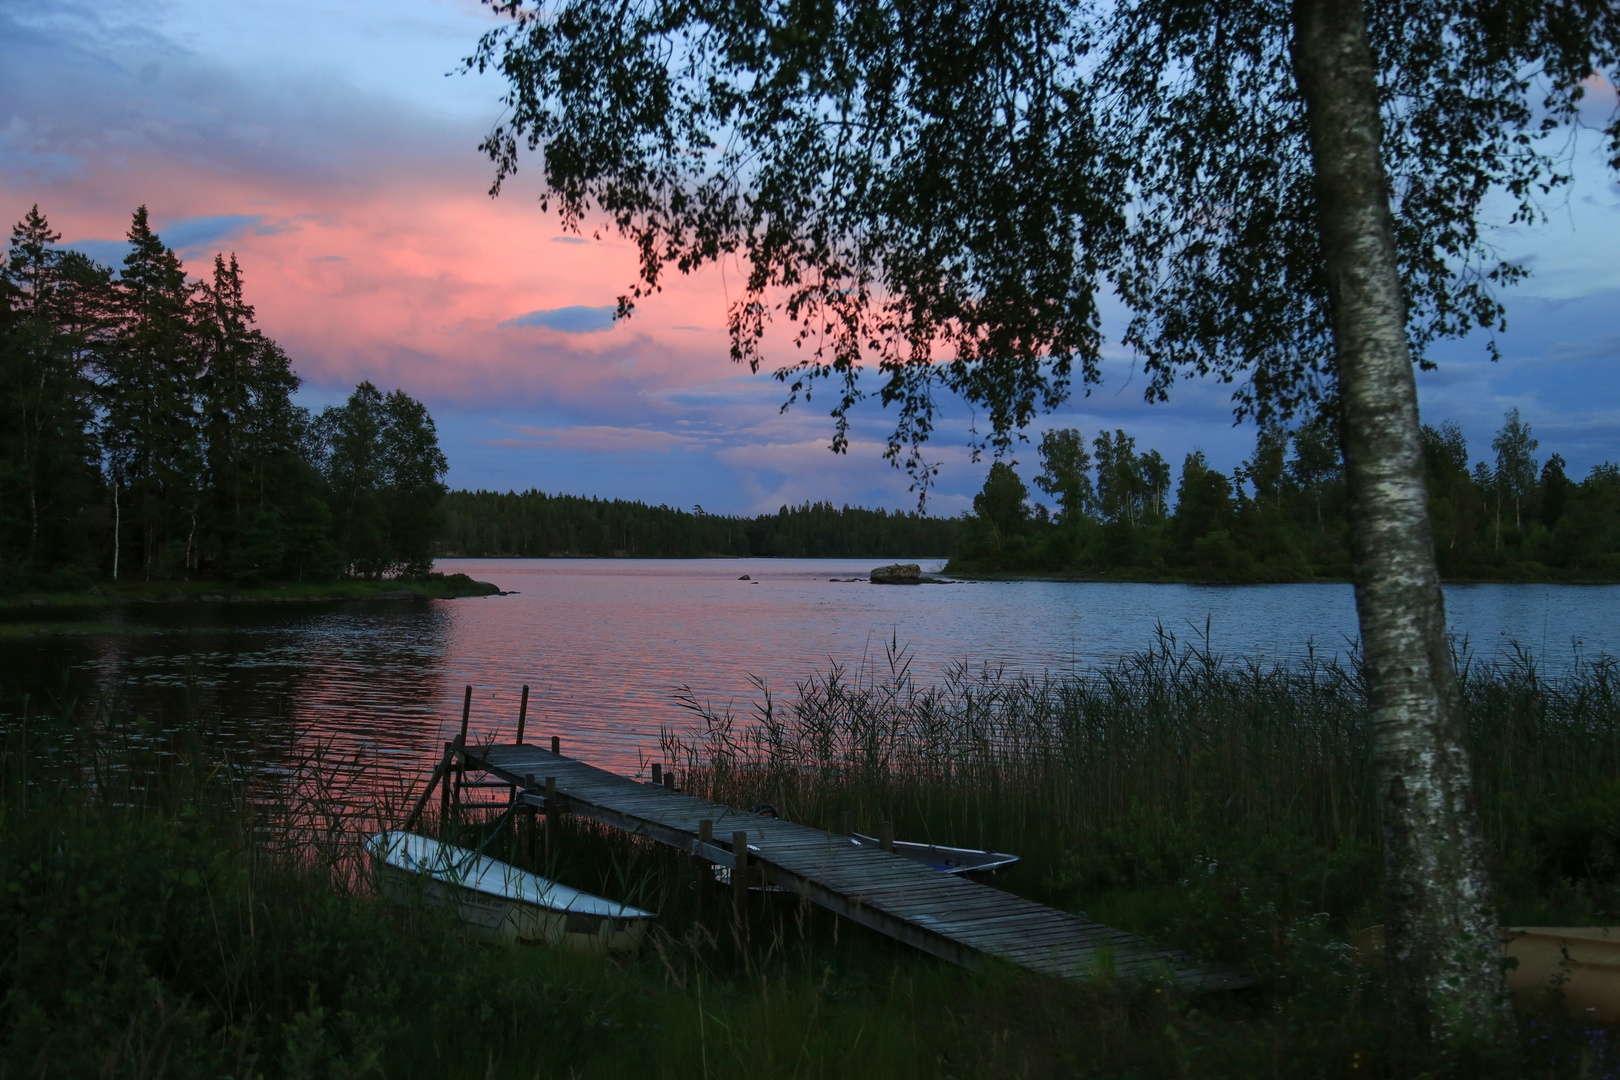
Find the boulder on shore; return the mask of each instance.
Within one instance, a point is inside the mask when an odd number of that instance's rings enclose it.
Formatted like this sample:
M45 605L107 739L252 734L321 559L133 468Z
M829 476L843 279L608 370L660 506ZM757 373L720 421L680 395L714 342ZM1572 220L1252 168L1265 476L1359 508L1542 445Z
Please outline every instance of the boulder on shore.
M873 569L869 581L874 584L888 584L911 585L920 584L922 580L921 569L918 564L893 564Z

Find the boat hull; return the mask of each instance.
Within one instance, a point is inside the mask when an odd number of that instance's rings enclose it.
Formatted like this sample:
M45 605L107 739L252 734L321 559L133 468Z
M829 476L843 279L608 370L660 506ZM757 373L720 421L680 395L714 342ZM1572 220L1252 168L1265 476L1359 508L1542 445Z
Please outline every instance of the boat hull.
M449 912L461 920L475 937L488 941L537 943L590 954L634 952L639 948L654 914L573 890L509 865L420 837L407 838L419 852L406 853L397 834L380 834L368 842L380 894L389 902ZM437 858L424 861L423 851Z

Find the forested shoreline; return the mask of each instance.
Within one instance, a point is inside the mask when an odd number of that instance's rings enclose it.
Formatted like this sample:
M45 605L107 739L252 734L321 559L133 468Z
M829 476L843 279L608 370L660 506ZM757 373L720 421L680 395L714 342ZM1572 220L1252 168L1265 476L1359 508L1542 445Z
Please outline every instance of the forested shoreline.
M1229 476L1210 467L1201 451L1187 455L1175 486L1170 465L1156 450L1138 451L1135 440L1122 430L1100 432L1090 444L1077 429L1049 430L1039 442L1040 473L1034 482L1058 507L1031 504L1028 487L1008 463L995 462L960 531L958 552L946 570L961 575L1055 574L1123 579L1245 583L1347 579L1350 575L1346 494L1337 434L1327 422L1317 421L1293 429L1262 427L1253 453ZM1531 428L1512 408L1491 443L1491 460L1471 460L1467 442L1455 421L1422 428L1429 507L1439 568L1446 580L1620 581L1620 467L1610 461L1596 465L1577 483L1558 452L1541 461Z
M96 582L219 581L240 585L426 574L442 532L445 462L427 409L399 389L387 394L363 381L344 404L313 413L291 400L301 381L285 352L256 326L237 259L216 254L210 274L196 281L153 229L144 205L132 214L128 254L117 271L58 244L61 239L35 205L13 230L0 278L0 591L84 591Z
M951 556L955 551L959 519L933 517L913 512L876 510L819 502L781 507L777 513L747 517L722 515L625 500L546 494L536 490L502 493L482 491L451 491L444 502L448 524L443 555L474 557L570 557L692 558L705 556L855 558Z
M955 518L809 502L750 517L544 492L448 491L434 422L420 401L362 382L344 404L313 413L292 401L300 381L287 354L256 326L237 259L216 254L209 276L193 280L139 207L128 230L129 252L118 271L65 247L35 206L13 230L0 286L0 593L85 591L98 582L220 581L238 586L424 575L435 557L950 557L949 572L964 575L1040 575L1213 582L1280 582L1348 578L1347 510L1337 433L1326 422L1260 429L1253 454L1227 476L1196 452L1186 457L1176 478L1168 461L1120 429L1088 440L1074 428L1049 431L1040 440L1037 486L1056 506L1034 505L1020 475L1006 462L994 463L970 514ZM1455 422L1423 428L1430 506L1440 570L1450 580L1620 581L1620 467L1605 461L1577 482L1557 452L1541 460L1531 429L1512 409L1492 443L1490 460L1474 460Z

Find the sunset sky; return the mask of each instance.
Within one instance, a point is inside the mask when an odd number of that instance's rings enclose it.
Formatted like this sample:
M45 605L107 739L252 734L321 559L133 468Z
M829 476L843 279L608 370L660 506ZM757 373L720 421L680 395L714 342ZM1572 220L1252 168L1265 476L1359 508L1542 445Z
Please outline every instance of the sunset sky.
M362 378L424 399L437 420L454 487L531 488L751 513L809 499L911 508L906 478L879 459L886 420L875 408L860 414L848 457L828 453L829 422L817 403L780 415L781 387L730 363L724 329L728 276L718 270L671 282L628 323L612 324L611 305L635 278L633 255L624 241L567 235L537 206L538 169L525 169L497 200L487 195L492 169L475 147L500 113L498 80L451 74L492 21L474 0L279 0L275 3L0 0L0 211L9 227L36 202L70 244L119 265L132 209L146 203L164 239L200 274L216 250L237 253L262 327L285 347L305 381L302 400L313 408L339 400ZM1426 420L1458 419L1478 460L1506 409L1517 405L1541 441L1541 455L1561 451L1578 476L1598 461L1620 457L1620 189L1586 139L1573 153L1582 178L1549 206L1546 225L1496 234L1502 253L1530 264L1535 276L1511 293L1502 364L1489 364L1481 340L1447 344L1435 352L1441 369L1419 376ZM1130 356L1111 351L1106 384L1043 425L1123 428L1176 463L1195 446L1228 470L1253 447L1253 428L1231 426L1228 386L1184 382L1169 405L1144 406ZM943 468L930 510L953 514L967 507L988 465L967 460L965 409L933 448ZM1614 106L1612 89L1596 87L1593 115ZM1020 471L1032 478L1036 454L1026 447Z

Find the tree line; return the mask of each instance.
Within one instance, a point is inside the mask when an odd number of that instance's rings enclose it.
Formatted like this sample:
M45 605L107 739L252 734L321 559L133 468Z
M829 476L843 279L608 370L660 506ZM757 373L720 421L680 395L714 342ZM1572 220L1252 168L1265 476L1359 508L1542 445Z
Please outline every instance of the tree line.
M1253 453L1228 476L1210 466L1201 450L1186 456L1172 494L1170 464L1155 450L1138 451L1135 439L1121 430L1100 432L1090 443L1075 428L1047 431L1038 446L1041 471L1033 482L1056 505L1032 504L1026 484L1007 462L995 462L960 531L959 551L949 568L956 573L1046 572L1225 581L1293 581L1350 576L1349 524L1344 475L1337 434L1327 422L1315 421L1288 431L1276 425L1260 428ZM1514 408L1492 440L1490 457L1474 460L1458 423L1422 426L1425 472L1437 563L1449 579L1620 580L1620 466L1605 461L1577 482L1560 453L1538 458L1539 441Z
M700 505L689 511L668 506L530 491L501 493L482 491L452 491L444 501L448 523L445 553L473 557L513 556L518 557L575 556L654 558L683 558L711 556L882 558L892 557L947 556L954 552L958 521L915 513L807 502L751 518L705 513Z
M0 271L0 591L82 589L97 580L140 581L217 578L244 583L427 572L442 531L445 460L427 409L398 389L386 395L366 381L344 403L313 413L292 400L301 382L285 352L256 326L236 257L215 256L210 273L195 280L153 229L145 206L134 211L123 266L116 271L58 243L61 238L35 205L14 228Z

